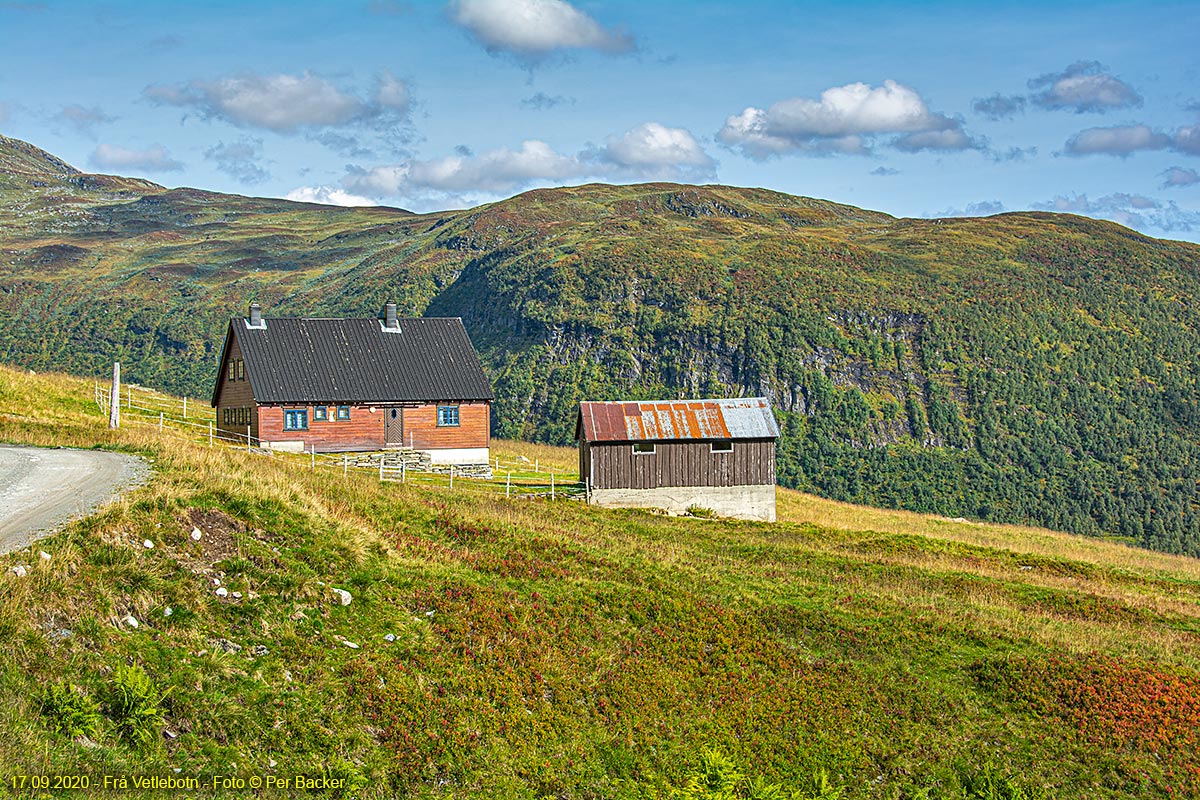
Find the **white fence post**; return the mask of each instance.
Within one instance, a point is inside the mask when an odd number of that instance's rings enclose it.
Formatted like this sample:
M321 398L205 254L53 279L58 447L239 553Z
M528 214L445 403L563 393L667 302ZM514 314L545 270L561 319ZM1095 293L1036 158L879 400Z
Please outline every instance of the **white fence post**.
M343 459L343 475L344 477L348 475L348 456L344 454Z
M553 501L555 498L555 477L553 472L551 472L551 500Z
M164 417L164 413L160 410L158 425L159 433L161 434L163 430Z
M120 362L114 362L113 367L111 391L110 395L109 428L119 428L120 424Z
M213 445L214 424L210 421L208 424L208 445L211 449Z
M449 486L450 490L453 490L454 480L455 465L451 463L450 468L450 473Z
M248 424L246 428L247 450L248 454L252 450L251 445L251 428Z
M382 483L384 480L384 466L385 454L381 452L380 456L379 473L379 481Z
M187 417L187 398L185 395L183 398L183 404L182 415L185 420Z
M506 499L511 499L511 471L506 472Z
M315 444L310 447L311 459L311 471L315 471Z

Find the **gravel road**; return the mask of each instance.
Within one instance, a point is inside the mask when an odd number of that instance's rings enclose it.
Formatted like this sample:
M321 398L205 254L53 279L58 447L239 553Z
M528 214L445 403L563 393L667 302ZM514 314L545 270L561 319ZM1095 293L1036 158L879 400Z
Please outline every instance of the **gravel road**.
M122 490L140 485L148 472L147 464L139 457L103 451L37 448L0 445L0 554L21 548L38 538L48 535L71 520L85 515L118 495Z

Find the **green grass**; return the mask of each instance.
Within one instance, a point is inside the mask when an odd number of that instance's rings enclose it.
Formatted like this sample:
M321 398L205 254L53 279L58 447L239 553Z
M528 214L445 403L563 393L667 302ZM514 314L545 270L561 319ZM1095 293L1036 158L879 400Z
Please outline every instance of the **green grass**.
M506 500L477 491L378 483L369 473L352 474L169 438L148 427L108 431L81 380L0 370L0 441L121 449L154 459L148 485L35 546L54 555L48 562L16 552L0 562L0 774L327 775L346 781L345 797L701 797L696 781L726 763L734 797L774 788L801 797L826 797L895 798L1188 796L1200 790L1194 718L1177 709L1200 708L1200 572L1195 561L1061 534L857 508L781 491L779 524L700 520L588 508L577 501ZM87 741L63 733L63 719L95 723ZM572 452L542 450L539 459L569 470ZM47 713L43 686L67 686L56 695L58 713ZM15 562L33 566L25 579L7 573ZM523 446L501 442L497 450L516 459ZM242 598L216 597L213 579ZM351 592L351 605L340 605L334 587ZM113 695L114 675L121 675L126 695Z

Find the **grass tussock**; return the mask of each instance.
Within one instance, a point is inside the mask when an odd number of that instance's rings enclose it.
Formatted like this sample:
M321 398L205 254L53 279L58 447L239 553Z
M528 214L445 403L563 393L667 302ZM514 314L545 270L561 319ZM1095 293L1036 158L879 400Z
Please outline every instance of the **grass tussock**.
M0 370L0 441L121 449L152 461L153 478L132 494L0 563L0 766L8 773L68 773L85 767L114 774L302 774L335 777L353 797L635 797L730 796L893 798L1185 796L1200 789L1192 718L1155 703L1193 704L1200 674L1200 572L1187 560L1041 531L862 509L780 491L778 524L716 521L592 509L577 501L514 500L457 486L380 484L375 477L166 437L145 426L109 431L83 381ZM501 442L496 454L570 471L573 451ZM31 565L23 579L7 571L16 562Z

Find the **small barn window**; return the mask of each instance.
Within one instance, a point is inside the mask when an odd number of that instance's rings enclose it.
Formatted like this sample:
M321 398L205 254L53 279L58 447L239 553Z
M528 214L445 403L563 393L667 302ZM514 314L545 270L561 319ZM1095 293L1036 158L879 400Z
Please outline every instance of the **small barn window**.
M455 405L437 406L437 426L459 426L460 422L459 411L459 406Z
M236 363L237 365L237 377L238 381L246 379L245 378L244 360L238 359Z
M308 415L307 410L285 410L284 430L308 430Z
M229 422L230 414L230 410L231 409L227 408L222 409L223 424L226 425L230 424Z
M314 413L313 417L314 421L328 421L328 410L326 406L316 406L314 409Z
M348 420L351 418L349 406L338 406L336 414L338 420Z
M733 445L732 441L715 441L711 443L711 453L731 453L733 449Z
M229 369L228 380L232 381L236 380L236 359L231 359L229 362Z
M651 442L639 442L632 445L633 454L651 454L655 453L655 444Z

